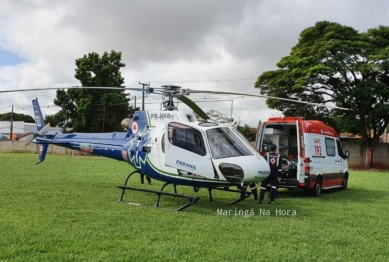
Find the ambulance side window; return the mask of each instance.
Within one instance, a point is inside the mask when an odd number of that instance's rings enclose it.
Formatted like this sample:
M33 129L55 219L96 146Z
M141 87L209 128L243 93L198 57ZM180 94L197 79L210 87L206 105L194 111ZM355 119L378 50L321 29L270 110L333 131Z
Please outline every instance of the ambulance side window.
M345 154L344 154L342 146L339 140L336 140L338 152L338 155L344 159L345 159Z
M335 156L336 151L335 144L335 140L330 138L325 138L326 150L327 156Z

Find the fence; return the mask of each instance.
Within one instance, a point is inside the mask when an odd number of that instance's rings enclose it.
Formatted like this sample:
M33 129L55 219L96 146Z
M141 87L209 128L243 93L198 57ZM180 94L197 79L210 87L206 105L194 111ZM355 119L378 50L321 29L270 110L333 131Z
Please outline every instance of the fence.
M346 142L342 144L345 149L349 150L350 154L350 158L348 159L349 167L352 168L365 168L367 161L367 153L368 151L365 145L358 145L351 142ZM378 169L389 169L389 143L380 143L375 145L373 155L373 168Z
M350 154L350 158L348 159L349 167L352 168L364 168L366 165L367 148L363 145L358 145L351 142L343 142L343 148L349 150ZM389 169L389 143L380 143L375 146L373 154L373 168L380 169ZM39 146L32 143L26 147L24 147L24 142L18 141L0 141L0 151L7 152L28 152L39 153ZM86 155L90 155L89 153L77 151L53 145L49 145L48 153L55 154L63 154Z
M24 142L18 141L0 141L0 152L26 152L39 153L39 146L35 144L31 143L26 147L24 146ZM47 153L56 154L64 154L85 155L90 155L89 153L73 150L67 148L61 147L54 145L49 145Z

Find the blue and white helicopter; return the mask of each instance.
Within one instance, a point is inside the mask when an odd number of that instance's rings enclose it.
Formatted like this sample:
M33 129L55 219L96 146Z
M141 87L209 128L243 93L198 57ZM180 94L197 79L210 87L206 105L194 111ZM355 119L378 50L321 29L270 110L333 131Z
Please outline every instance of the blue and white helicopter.
M123 202L123 198L125 190L133 190L154 193L158 196L154 207L159 207L161 195L167 195L186 199L186 203L175 210L182 210L196 203L200 197L177 194L176 185L193 187L196 193L201 188L208 188L210 201L213 201L212 190L221 190L239 193L241 197L230 203L238 203L251 195L240 185L260 181L269 175L270 171L267 161L261 156L231 124L221 124L210 120L206 113L186 96L192 93L236 94L270 98L266 96L238 93L203 91L184 89L178 86L163 86L159 88L149 88L143 89L148 93L161 94L168 98L163 104L166 110L160 111L136 111L132 119L124 119L121 124L129 131L125 132L101 133L80 133L60 134L47 132L49 125L45 125L37 99L32 101L38 132L27 137L26 143L34 142L40 146L39 163L44 161L48 147L51 144L75 150L90 152L95 155L106 157L126 162L136 169L128 175L123 185L119 186L122 192L119 202ZM160 190L155 190L128 186L129 178L136 174L165 182ZM199 122L192 112L178 111L174 103L174 97L187 105L205 121ZM165 187L170 184L174 186L174 193L164 191ZM124 88L137 91L144 90L137 88ZM284 100L298 102L294 100L280 98ZM229 187L237 187L241 189L236 190Z
M231 203L236 203L250 196L249 191L242 194L241 190L228 189L232 186L238 186L242 183L258 182L267 176L270 170L268 164L263 158L232 125L227 125L210 121L208 116L191 100L185 96L190 93L178 86L164 86L160 88L149 88L145 91L149 93L163 94L168 99L163 103L165 111L136 111L132 119L124 119L121 124L129 131L125 132L101 133L80 133L60 134L46 132L50 124L46 125L37 99L32 100L33 108L38 131L28 137L24 143L28 144L32 141L40 146L39 163L44 162L48 146L51 144L75 150L90 152L95 155L102 156L126 162L136 169L128 175L123 185L118 187L123 190L119 201L123 201L124 190L134 190L154 193L158 196L155 206L158 207L161 195L167 195L185 198L187 203L176 210L181 210L197 202L198 197L177 194L176 185L193 187L195 192L202 188L208 188L210 200L212 201L212 190L221 190L240 193L240 197ZM133 187L128 185L129 179L133 174L137 174L165 182L160 190ZM199 122L193 113L178 111L172 98L177 98L195 111L205 121ZM174 186L174 193L164 192L164 188L170 184Z

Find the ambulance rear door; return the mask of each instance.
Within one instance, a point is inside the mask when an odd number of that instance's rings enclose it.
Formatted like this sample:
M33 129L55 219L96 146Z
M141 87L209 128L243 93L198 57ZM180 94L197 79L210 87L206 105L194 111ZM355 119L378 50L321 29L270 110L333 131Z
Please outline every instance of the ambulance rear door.
M297 156L298 162L296 166L297 166L297 175L299 182L300 183L304 183L305 179L304 163L305 157L305 153L306 147L305 149L304 134L304 130L302 120L296 120L296 126L297 130L296 135L297 133Z

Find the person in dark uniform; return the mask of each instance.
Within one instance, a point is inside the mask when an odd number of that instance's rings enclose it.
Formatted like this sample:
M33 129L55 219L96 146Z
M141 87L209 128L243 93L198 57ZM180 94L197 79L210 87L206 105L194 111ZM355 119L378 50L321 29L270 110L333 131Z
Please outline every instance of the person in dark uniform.
M282 164L280 159L280 155L276 153L277 147L274 143L270 147L270 152L265 155L264 157L267 161L270 167L270 173L268 177L261 181L260 189L259 204L263 203L264 197L268 183L270 182L271 186L270 193L269 198L270 196L270 204L273 204L276 197L277 197L278 173L282 168Z
M257 187L256 183L252 182L248 183L250 184L244 183L243 183L239 186L238 187L239 190L241 190L241 196L239 197L244 198L245 194L246 196L247 187L249 184L250 188L250 189L254 197L255 202L256 201L258 200L258 196Z
M152 183L151 178L147 176L146 175L146 179L149 185L153 185L155 183ZM145 175L144 174L140 174L141 182L141 184L144 184L144 179Z

